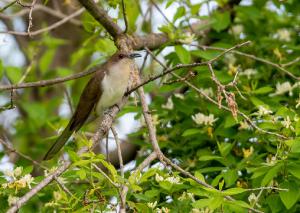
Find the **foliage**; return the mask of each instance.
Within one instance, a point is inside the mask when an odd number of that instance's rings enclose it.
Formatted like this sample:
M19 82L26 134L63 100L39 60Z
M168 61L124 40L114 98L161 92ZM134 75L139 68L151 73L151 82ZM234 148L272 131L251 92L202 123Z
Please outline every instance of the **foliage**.
M299 14L300 6L296 0L278 1L254 0L247 4L238 4L233 6L229 0L208 1L218 5L207 15L202 15L201 11L207 7L205 1L193 1L161 0L156 2L163 12L169 8L176 8L170 23L161 19L158 28L160 32L167 34L171 41L163 46L156 52L162 56L165 64L171 67L176 65L211 60L223 52L222 48L230 48L249 39L251 44L227 53L212 64L217 79L224 85L229 84L237 76L237 86L226 87L227 91L234 95L239 111L248 116L255 126L251 125L241 114L235 116L210 101L206 97L216 100L222 95L207 66L180 69L175 72L197 87L202 94L170 75L159 81L153 81L145 86L146 92L152 97L150 107L155 125L160 147L166 156L199 179L211 185L216 189L207 188L180 173L157 162L143 170L127 171L123 178L117 167L106 161L105 155L90 152L78 156L75 151L79 148L90 144L83 131L95 132L96 123L86 125L75 137L76 143L68 143L64 150L72 161L72 166L58 179L71 193L71 195L55 180L23 206L20 212L48 211L81 212L115 210L119 201L119 191L110 181L118 185L125 184L128 188L126 202L131 212L247 212L249 207L265 212L299 212L300 162L300 121L299 114L300 98L298 78L292 76L299 76ZM9 138L16 150L27 155L36 160L41 159L53 141L58 130L67 124L69 116L62 116L60 108L67 106L64 91L71 92L71 102L76 103L88 78L84 78L51 87L19 90L13 99L17 109L2 112L0 115L8 112L17 114L17 118L11 126L0 125L0 136ZM48 33L43 34L37 41L31 41L23 53L30 61L24 68L0 62L0 79L18 84L25 74L28 82L65 76L102 62L117 49L104 28L87 11L79 18L83 25L80 43L63 66L57 66L53 63L59 52L64 50L72 41L72 37L62 39ZM1 213L58 167L62 163L57 159L42 163L43 169L35 165L28 159L11 156L3 146L1 156L4 160L9 155L14 161L14 170L1 172L1 190L0 198ZM153 17L140 11L143 6L151 5L148 1L125 0L129 27L127 32L145 34L153 30ZM137 165L150 153L151 148L146 126L142 126L129 136L129 141L139 146L139 153L135 160ZM108 10L115 9L119 11L114 18L120 23L123 19L120 1L112 0L98 3ZM143 122L141 109L135 106L135 100L130 100L121 113L135 112L135 119ZM161 68L154 60L143 71L144 78L161 72ZM10 93L1 91L0 96L5 102L5 106L10 104ZM100 165L111 181L98 171L93 165ZM198 73L192 77L186 75L191 71ZM220 104L229 106L224 97ZM232 196L235 200L227 200L225 196ZM171 51L164 51L167 47L171 46ZM202 48L202 44L209 46Z

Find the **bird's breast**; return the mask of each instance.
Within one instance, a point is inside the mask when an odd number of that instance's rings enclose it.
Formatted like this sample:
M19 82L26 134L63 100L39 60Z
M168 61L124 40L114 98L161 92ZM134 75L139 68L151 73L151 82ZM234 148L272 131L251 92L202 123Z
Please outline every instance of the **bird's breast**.
M100 115L102 114L105 109L113 105L118 103L122 98L126 91L128 84L129 77L131 68L132 68L130 63L126 64L121 64L113 65L105 75L100 85L102 89L102 94L99 100L96 108L96 112Z

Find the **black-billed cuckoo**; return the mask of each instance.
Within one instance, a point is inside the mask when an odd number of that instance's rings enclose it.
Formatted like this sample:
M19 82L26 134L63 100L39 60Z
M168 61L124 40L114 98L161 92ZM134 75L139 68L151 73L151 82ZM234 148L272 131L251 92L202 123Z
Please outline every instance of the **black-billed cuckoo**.
M52 158L63 146L74 132L78 131L86 121L93 109L94 109L99 116L101 116L105 110L112 106L116 104L121 100L127 89L130 75L131 71L135 68L135 64L133 59L137 57L141 57L141 55L136 53L129 53L120 51L116 53L105 63L95 73L86 86L81 95L79 102L75 111L67 126L52 146L45 156L43 160L48 160Z

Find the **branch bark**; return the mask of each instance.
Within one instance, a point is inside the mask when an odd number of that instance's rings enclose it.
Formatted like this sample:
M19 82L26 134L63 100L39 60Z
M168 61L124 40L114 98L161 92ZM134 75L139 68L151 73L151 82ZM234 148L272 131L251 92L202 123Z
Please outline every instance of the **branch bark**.
M81 5L85 7L89 12L107 31L113 38L114 36L114 38L123 33L122 29L114 22L112 18L108 16L107 12L102 8L97 5L94 1L90 0L78 0L81 4Z

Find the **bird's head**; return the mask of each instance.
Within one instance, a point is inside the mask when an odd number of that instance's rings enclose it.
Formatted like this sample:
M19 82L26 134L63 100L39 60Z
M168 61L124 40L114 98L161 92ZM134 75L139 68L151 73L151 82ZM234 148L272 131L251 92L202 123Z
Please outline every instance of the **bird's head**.
M125 60L126 60L130 59L129 60L139 57L141 57L141 55L137 53L129 52L121 51L119 51L115 53L111 58L111 59L113 62L117 62Z

